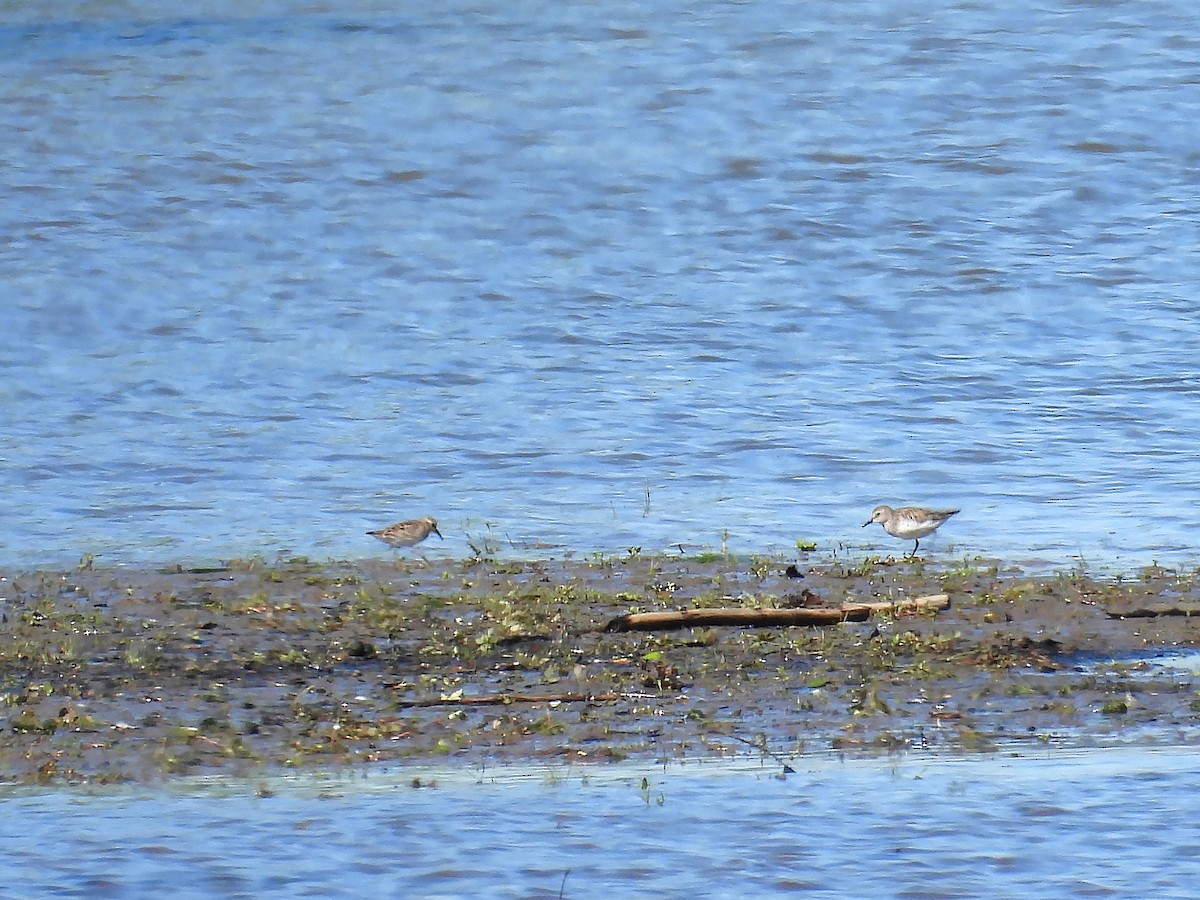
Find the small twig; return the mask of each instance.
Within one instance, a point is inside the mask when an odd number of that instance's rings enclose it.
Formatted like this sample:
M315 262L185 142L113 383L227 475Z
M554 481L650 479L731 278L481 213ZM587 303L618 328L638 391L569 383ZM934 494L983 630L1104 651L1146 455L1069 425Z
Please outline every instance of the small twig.
M1120 608L1107 609L1106 614L1109 618L1123 619L1130 618L1149 618L1169 616L1176 616L1185 617L1200 616L1200 608L1168 607L1129 607L1124 609Z
M406 708L467 705L508 705L518 703L586 702L607 702L626 698L632 695L615 693L599 694L568 693L552 695L530 695L509 693L496 695L451 697L443 698L398 701L397 706Z
M759 744L732 733L725 735L756 749L769 756L782 766L783 770L783 774L794 774L795 770L779 755L767 746L765 736L761 737Z

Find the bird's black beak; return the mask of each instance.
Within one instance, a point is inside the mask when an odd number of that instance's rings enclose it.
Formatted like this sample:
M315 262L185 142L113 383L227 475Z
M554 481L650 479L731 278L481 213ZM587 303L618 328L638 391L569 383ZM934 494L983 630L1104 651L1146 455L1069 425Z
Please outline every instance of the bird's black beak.
M437 534L439 538L444 540L444 538L440 531L436 526L434 527L433 528L433 532Z
M872 524L872 521L869 520L868 522L864 523L862 527L866 527L871 524Z

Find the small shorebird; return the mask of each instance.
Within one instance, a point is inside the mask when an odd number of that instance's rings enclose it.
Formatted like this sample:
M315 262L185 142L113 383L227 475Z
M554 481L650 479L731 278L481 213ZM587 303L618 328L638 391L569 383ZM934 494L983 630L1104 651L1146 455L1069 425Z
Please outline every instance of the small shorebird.
M873 511L870 518L862 527L877 523L882 525L886 533L897 538L914 540L914 547L910 556L915 557L919 544L919 539L933 533L949 518L959 512L959 509L935 510L921 507L909 506L894 509L886 505L879 505Z
M367 532L395 549L412 546L423 541L432 533L437 534L439 538L443 538L434 518L426 516L420 519L399 522L382 529Z

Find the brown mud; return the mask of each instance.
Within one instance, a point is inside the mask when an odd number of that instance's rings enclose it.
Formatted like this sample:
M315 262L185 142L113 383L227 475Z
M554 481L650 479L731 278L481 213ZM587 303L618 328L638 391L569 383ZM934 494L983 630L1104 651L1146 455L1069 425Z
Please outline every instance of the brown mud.
M1115 579L1075 571L1033 576L986 559L942 562L880 558L802 562L754 558L645 556L632 551L628 556L572 561L241 561L207 570L0 571L0 781L25 782L154 780L178 774L257 774L416 762L653 760L762 751L782 760L804 751L991 750L1010 747L1118 742L1191 743L1200 724L1200 676L1144 663L1146 656L1185 651L1200 642L1200 573L1151 568ZM606 625L629 613L714 607L821 608L853 603L906 600L945 592L949 609L873 614L865 621L790 627L712 626L653 632L606 632Z

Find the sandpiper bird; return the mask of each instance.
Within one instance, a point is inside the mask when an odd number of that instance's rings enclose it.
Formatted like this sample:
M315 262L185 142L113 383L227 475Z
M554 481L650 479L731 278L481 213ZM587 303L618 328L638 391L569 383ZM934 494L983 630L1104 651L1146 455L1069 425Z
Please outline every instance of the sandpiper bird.
M399 522L382 529L367 532L367 534L375 537L396 549L412 546L424 540L432 533L437 534L439 538L443 538L434 518L426 516L420 519Z
M879 505L873 511L870 518L862 527L877 523L881 524L887 534L897 538L914 540L914 547L910 556L915 556L919 545L919 539L933 533L949 518L959 512L959 509L935 510L921 507L909 506L894 509L886 505Z

